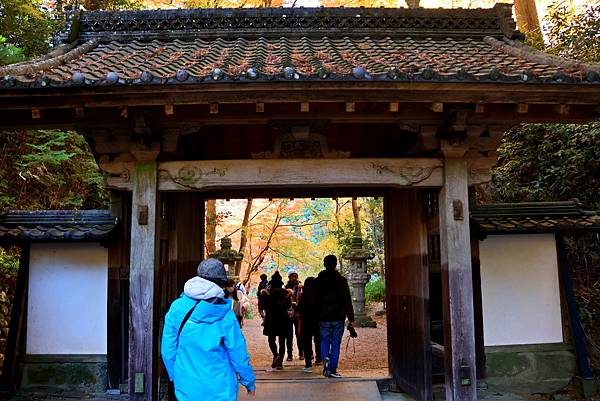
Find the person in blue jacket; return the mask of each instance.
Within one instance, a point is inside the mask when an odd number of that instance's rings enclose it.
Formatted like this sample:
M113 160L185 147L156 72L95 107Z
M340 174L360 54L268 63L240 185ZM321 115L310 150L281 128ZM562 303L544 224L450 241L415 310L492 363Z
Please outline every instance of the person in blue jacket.
M255 394L255 377L246 347L246 343L233 310L230 298L225 300L223 288L227 283L227 277L224 266L219 260L210 258L201 262L197 269L198 276L187 281L184 287L184 294L173 302L165 318L161 348L162 358L170 379L174 382L175 394L178 401L236 401L238 393L238 375L240 383L247 389L249 397Z

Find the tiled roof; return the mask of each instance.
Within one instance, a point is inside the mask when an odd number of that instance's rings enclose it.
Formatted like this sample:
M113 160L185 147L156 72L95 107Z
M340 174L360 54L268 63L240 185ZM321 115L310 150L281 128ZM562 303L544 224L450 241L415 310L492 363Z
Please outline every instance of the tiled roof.
M83 210L79 211L45 210L26 211L20 210L2 210L0 214L0 242L25 241L71 240L79 241L84 240L101 240L107 238L113 231L117 224L117 218L113 216L106 210Z
M471 223L476 232L481 235L490 234L500 234L569 231L579 230L583 231L592 230L600 230L600 215L594 211L585 211L577 201L568 202L542 202L481 205L471 210Z
M491 9L464 10L388 9L246 9L95 12L74 13L60 39L71 44L61 48L51 57L0 69L0 88L186 84L226 82L344 81L426 82L488 82L600 84L600 66L572 62L549 56L526 47L518 40L522 36L514 28L510 5L500 4Z

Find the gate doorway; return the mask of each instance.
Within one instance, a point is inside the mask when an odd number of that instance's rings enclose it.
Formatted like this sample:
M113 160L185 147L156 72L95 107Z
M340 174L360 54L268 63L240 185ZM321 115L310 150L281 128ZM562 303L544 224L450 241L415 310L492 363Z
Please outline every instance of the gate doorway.
M288 199L327 197L340 198L344 196L377 196L383 200L383 226L386 293L386 319L387 355L380 357L388 363L380 368L401 388L418 400L432 400L432 358L429 292L429 263L427 211L427 189L384 189L328 188L328 189L278 190L268 190L239 193L166 192L161 194L160 249L160 264L158 282L160 290L160 320L164 316L171 301L178 296L186 280L194 276L197 263L206 254L205 207L207 199L224 199L275 198L284 196ZM268 353L268 349L264 347L264 352Z

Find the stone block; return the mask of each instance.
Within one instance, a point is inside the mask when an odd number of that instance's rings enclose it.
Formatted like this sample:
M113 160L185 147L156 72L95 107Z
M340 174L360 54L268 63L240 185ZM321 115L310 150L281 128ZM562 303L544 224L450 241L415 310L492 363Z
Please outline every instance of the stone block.
M86 360L83 358L56 357L43 355L45 356L28 356L23 366L23 372L21 384L22 391L36 391L43 388L50 392L66 392L93 393L105 392L107 387L107 365L105 356L93 356Z
M576 358L573 352L566 346L562 344L505 346L491 347L486 347L486 366L487 376L486 380L491 386L535 393L551 393L560 389L569 383L577 371Z

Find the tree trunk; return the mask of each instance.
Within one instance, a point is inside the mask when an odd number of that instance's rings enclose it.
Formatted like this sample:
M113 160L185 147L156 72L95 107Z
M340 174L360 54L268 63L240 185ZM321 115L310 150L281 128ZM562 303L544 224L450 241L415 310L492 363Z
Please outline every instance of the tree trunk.
M535 0L514 0L515 16L516 16L517 26L520 31L526 33L536 32L540 32L540 25L536 7Z
M361 207L360 207L356 198L352 198L352 208L354 220L355 235L363 237L362 236L362 227L360 217L360 211Z
M217 219L216 204L216 200L212 199L213 200L207 200L206 205L206 235L205 239L206 255L216 252L216 229Z
M240 253L244 253L246 246L248 238L248 232L249 220L251 212L253 200L248 198L244 214L244 216L241 228L241 233L239 251ZM239 276L241 274L241 270L243 259L235 262L235 274Z

